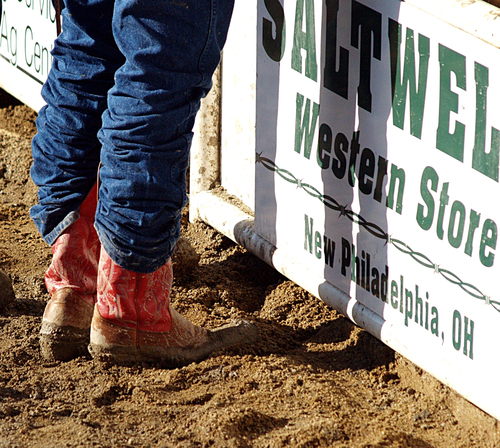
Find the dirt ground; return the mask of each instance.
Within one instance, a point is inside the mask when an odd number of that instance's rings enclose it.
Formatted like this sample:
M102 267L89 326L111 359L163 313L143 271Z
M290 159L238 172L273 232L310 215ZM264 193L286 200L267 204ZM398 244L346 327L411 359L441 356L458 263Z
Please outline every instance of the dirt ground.
M45 302L49 299L42 278L50 260L50 250L41 239L29 218L29 208L36 200L36 190L29 178L30 141L35 132L35 113L0 90L0 267L12 280L15 297L0 314L0 447L325 447L500 447L500 433L497 421L484 413L414 365L239 247L204 224L184 221L183 234L200 255L199 264L190 270L178 263L172 298L174 305L195 323L212 328L238 316L255 321L260 331L259 343L220 352L205 361L175 370L163 370L153 366L103 367L88 357L65 363L46 363L40 358L38 333Z

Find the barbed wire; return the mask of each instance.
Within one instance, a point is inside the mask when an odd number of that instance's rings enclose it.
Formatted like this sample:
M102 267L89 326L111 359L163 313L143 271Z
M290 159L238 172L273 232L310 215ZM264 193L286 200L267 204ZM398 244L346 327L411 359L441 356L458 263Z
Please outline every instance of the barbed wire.
M415 261L421 265L434 271L434 273L439 274L450 283L459 287L467 294L477 299L482 300L488 305L490 305L498 312L500 312L500 302L493 300L488 296L483 293L475 286L469 283L462 281L457 275L433 262L430 258L423 254L415 251L403 241L394 238L376 224L368 221L357 213L349 209L347 205L342 205L334 198L328 195L324 195L315 187L294 176L290 171L280 168L270 159L262 156L262 153L256 153L256 163L258 163L268 170L274 172L284 180L292 184L296 185L297 189L301 189L310 196L321 201L329 209L339 212L339 217L343 216L348 218L352 222L359 225L375 237L382 240L396 248L399 251L409 256Z

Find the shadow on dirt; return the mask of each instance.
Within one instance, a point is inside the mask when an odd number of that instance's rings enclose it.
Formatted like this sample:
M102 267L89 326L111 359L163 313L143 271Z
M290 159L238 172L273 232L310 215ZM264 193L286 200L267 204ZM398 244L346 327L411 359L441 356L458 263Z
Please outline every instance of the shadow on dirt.
M394 359L394 351L289 280L241 247L234 247L233 252L223 259L211 260L210 264L201 264L194 269L191 275L183 279L181 288L192 292L192 301L209 314L219 307L232 310L232 314L255 321L260 331L260 341L250 346L246 345L226 350L226 354L266 356L271 355L288 356L319 369L331 371L354 370L372 370L380 366L388 366ZM175 305L183 309L182 302Z
M342 371L346 370L355 371L361 370L370 371L379 367L386 367L395 360L395 352L365 331L357 327L346 319L340 316L333 321L324 323L314 329L295 329L289 326L270 321L257 318L255 322L260 332L260 340L251 346L244 345L240 347L225 350L225 354L242 356L246 355L265 356L276 355L289 358L296 363L307 365L318 371Z

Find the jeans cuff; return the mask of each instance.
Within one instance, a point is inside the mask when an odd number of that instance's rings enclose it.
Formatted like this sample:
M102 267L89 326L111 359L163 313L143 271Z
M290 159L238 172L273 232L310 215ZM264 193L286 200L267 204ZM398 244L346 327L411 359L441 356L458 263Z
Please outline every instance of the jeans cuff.
M111 239L107 237L106 233L95 226L102 247L113 261L122 268L137 273L148 274L155 271L167 263L172 254L168 254L159 258L153 258L142 256L134 252L128 250L126 253L115 245Z
M53 231L48 234L43 240L51 246L52 246L60 235L71 225L79 219L80 215L79 211L72 211L55 227Z

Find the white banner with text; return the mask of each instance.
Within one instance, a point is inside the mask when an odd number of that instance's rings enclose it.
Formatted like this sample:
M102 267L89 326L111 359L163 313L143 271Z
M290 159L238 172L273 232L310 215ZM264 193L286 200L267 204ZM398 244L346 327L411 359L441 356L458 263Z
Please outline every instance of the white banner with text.
M396 0L298 0L294 1L260 0L258 6L256 161L256 227L260 235L314 269L316 273L382 317L409 352L441 364L442 378L462 377L467 398L492 401L488 411L500 416L500 385L480 379L482 375L498 370L493 341L500 338L500 258L497 254L500 186L499 181L500 117L500 49L410 5Z

